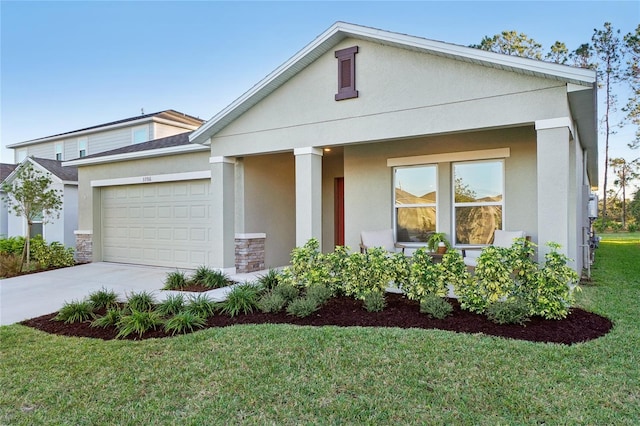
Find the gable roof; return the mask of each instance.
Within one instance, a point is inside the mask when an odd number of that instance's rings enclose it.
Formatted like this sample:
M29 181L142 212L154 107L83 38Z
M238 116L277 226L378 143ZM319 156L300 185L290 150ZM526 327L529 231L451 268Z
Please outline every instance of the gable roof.
M6 179L15 169L18 165L12 164L0 163L0 183Z
M13 181L18 172L19 168L25 163L30 162L37 169L41 171L50 173L57 182L68 184L77 184L78 176L77 167L63 167L62 162L56 160L32 157L27 157L19 164L14 166L14 170L3 180L9 183Z
M522 74L558 80L588 89L594 90L596 79L595 71L520 57L501 54L453 44L341 22L337 22L287 61L192 133L189 140L194 143L207 144L211 137L285 83L291 78L328 51L339 42L347 38L360 39L386 45L440 56ZM582 115L589 117L594 105L588 105L588 111ZM595 139L586 142L597 148L597 133Z
M192 129L196 128L202 124L204 120L170 109L149 114L145 114L114 121L80 129L53 135L7 145L7 148L15 148L61 138L65 136L80 136L80 135L94 132L98 130L105 130L120 127L127 125L141 124L145 122L154 121L163 121L175 124L180 124L188 128Z
M142 143L129 145L124 147L98 153L74 160L64 162L64 168L71 166L79 166L93 164L97 164L136 158L144 158L188 152L193 151L203 151L209 149L197 144L192 144L189 139L190 132L187 132Z

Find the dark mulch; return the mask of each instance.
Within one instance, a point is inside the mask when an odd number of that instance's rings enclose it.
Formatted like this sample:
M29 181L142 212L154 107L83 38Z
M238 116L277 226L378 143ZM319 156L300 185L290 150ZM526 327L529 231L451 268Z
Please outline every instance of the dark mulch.
M244 324L291 324L303 326L343 326L417 328L446 330L462 333L479 333L507 338L540 342L560 343L569 345L594 339L605 334L614 326L609 319L574 307L566 319L558 320L547 320L535 317L524 325L499 325L489 321L486 317L460 309L458 302L454 298L450 300L454 308L453 314L443 320L431 319L426 315L419 312L419 304L400 295L389 293L387 297L387 306L382 312L374 313L367 312L360 301L345 297L332 298L320 309L307 318L296 318L285 313L269 314L259 312L233 317L222 315L215 315L208 320L207 327L223 327ZM117 333L113 328L107 329L90 327L89 323L71 324L51 320L57 313L53 313L24 321L20 323L46 332L60 335L97 338L107 340L114 339ZM161 330L146 332L141 338L161 338L171 336ZM129 338L140 339L137 335Z

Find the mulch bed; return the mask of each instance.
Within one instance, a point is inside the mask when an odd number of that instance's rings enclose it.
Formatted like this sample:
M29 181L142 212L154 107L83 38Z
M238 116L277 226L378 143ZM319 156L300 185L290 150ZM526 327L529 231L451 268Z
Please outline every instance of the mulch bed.
M298 318L285 313L269 314L258 312L234 317L218 314L208 319L207 327L223 327L244 324L290 324L304 326L341 326L418 328L447 330L460 333L479 333L513 339L541 342L558 343L570 345L575 343L588 341L604 335L611 330L613 324L609 319L574 307L566 318L561 320L546 320L535 316L524 325L499 325L490 321L484 316L461 310L457 300L449 299L454 308L452 315L442 320L433 319L419 312L419 304L399 294L387 293L387 307L382 312L374 313L367 312L362 306L362 302L346 297L332 298L316 312L305 318ZM117 332L114 328L105 328L91 327L89 323L69 324L51 319L57 314L53 313L24 321L21 324L54 334L69 336L97 338L106 340L115 339ZM143 334L142 339L171 337L160 329ZM133 340L140 340L139 335L128 337Z

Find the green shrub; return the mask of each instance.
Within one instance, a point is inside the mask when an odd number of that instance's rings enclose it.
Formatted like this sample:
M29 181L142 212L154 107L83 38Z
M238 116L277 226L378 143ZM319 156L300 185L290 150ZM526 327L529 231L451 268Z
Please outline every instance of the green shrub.
M629 232L636 232L640 229L639 228L638 224L634 223L629 223L627 226L628 233Z
M400 286L410 300L420 300L429 295L443 296L447 294L448 290L444 277L444 267L442 263L434 263L425 248L420 248L414 253L409 266L410 271L409 278L405 284Z
M211 316L213 316L216 310L216 303L208 298L205 294L200 294L195 296L191 296L185 308L186 311L188 311L205 319Z
M267 313L276 313L282 311L287 303L287 301L278 293L272 290L266 293L259 299L258 303L258 307L262 312Z
M75 323L87 321L93 319L95 316L92 304L86 300L74 301L65 303L58 313L53 319L57 321L63 321L66 323Z
M547 243L552 250L546 254L544 266L537 273L534 280L529 284L528 295L525 299L528 300L531 306L531 314L541 316L546 319L560 319L564 318L568 315L570 308L575 302L574 291L580 291L580 287L576 285L579 280L579 275L571 268L567 264L570 258L556 251L561 247L556 243Z
M163 288L165 290L177 290L183 288L187 286L187 278L185 272L177 270L166 274L166 276Z
M233 282L228 275L218 270L214 270L216 271L212 271L206 275L202 283L205 287L213 289L225 287L230 286Z
M267 273L258 277L258 283L265 289L270 290L275 288L279 283L281 279L281 274L275 269L270 268Z
M212 289L225 287L233 284L228 275L224 274L222 271L216 270L211 269L205 266L199 266L196 270L191 280L196 284Z
M116 337L119 338L128 336L136 332L140 338L146 332L153 329L154 330L163 323L161 316L156 311L142 311L132 310L128 314L122 315L117 324L118 333Z
M21 273L22 265L21 259L21 255L10 253L0 253L0 278L8 278L17 276Z
M525 301L519 298L515 298L502 301L497 301L490 304L488 306L485 313L489 320L498 324L518 324L523 325L529 318L530 307Z
M185 310L186 306L186 302L184 296L181 294L171 294L166 297L166 299L158 304L156 308L157 312L161 315L165 317L175 315L180 312Z
M372 291L366 294L363 299L365 309L369 312L381 312L386 306L386 302L385 293Z
M53 242L49 245L43 240L41 236L37 236L30 240L30 248L31 258L37 262L42 269L72 266L75 264L72 248L68 248L58 242Z
M170 332L174 335L177 333L183 333L192 332L199 328L203 328L206 324L206 320L200 316L190 311L184 311L176 314L165 322L165 331Z
M295 316L301 318L309 316L312 313L316 311L319 307L316 302L316 301L306 297L302 298L298 298L289 303L286 310L289 315Z
M142 291L138 293L132 292L128 297L126 303L127 308L131 311L149 311L153 310L156 304L156 301L153 295L145 291Z
M319 241L313 237L302 247L297 247L292 250L291 257L291 265L283 270L281 282L301 288L305 288L313 285L322 284L330 286L333 280L329 264L326 260L325 256L319 251Z
M296 287L286 283L279 283L273 290L273 292L283 298L286 302L290 302L299 297L300 291Z
M103 288L97 291L89 293L88 299L94 308L95 309L99 309L104 308L108 309L117 305L118 301L118 295L112 290L107 290Z
M259 290L256 286L246 283L244 284L240 284L236 286L227 294L227 298L221 305L221 312L233 317L241 313L247 314L253 312L254 308L257 308L259 297Z
M429 294L424 297L420 302L420 312L428 315L432 318L439 319L443 319L452 314L453 308L449 302L443 298L438 296L434 294Z
M17 237L4 238L0 239L0 254L11 254L16 255L19 257L22 253L25 243L24 237L19 236Z
M313 300L320 306L327 302L332 296L332 290L328 287L324 285L313 285L308 287L306 291L306 297Z
M91 326L94 327L99 327L104 328L112 326L116 327L122 316L122 310L118 308L114 307L109 309L108 309L104 316L99 317L92 321Z
M345 269L343 275L345 293L358 299L363 300L368 293L374 292L383 293L396 276L393 260L394 255L388 256L387 252L381 248L370 248L364 253L355 253L350 255L345 263ZM403 256L399 252L397 255Z

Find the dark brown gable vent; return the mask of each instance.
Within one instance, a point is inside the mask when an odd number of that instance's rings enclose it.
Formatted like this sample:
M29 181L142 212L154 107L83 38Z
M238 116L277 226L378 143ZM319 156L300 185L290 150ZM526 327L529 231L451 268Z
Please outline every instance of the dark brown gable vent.
M336 51L335 56L338 60L338 92L335 96L336 101L358 97L358 91L356 90L355 71L355 54L358 53L358 46L354 46L352 47Z

